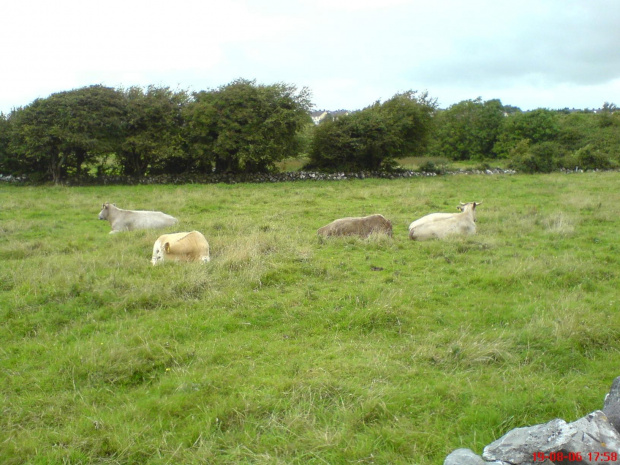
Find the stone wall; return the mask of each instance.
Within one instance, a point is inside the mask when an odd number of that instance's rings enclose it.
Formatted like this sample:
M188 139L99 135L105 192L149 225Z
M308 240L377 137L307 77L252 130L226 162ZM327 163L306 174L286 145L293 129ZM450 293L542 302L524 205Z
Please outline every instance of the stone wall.
M321 180L336 181L352 179L362 179L375 178L388 179L443 176L460 175L508 175L517 174L517 171L510 169L493 168L481 170L476 169L447 171L439 173L431 172L406 170L390 172L341 172L331 173L298 171L298 172L244 174L223 174L201 175L195 174L161 175L142 177L120 176L106 176L73 178L64 182L65 185L74 186L103 185L141 185L164 184L204 184L223 183L227 184L248 183L268 183ZM27 176L0 175L0 183L29 184ZM562 169L558 171L568 174L573 173L584 173L583 169L570 170ZM610 171L608 170L590 170L594 171Z
M295 172L242 174L223 174L201 175L195 174L161 175L142 177L118 176L85 177L66 180L66 185L130 185L153 184L187 184L196 183L200 184L223 183L229 184L244 183L268 183L317 180L330 180L337 181L351 179L381 178L388 179L437 176L438 173L403 170L404 171L384 172L380 171L372 172L357 172L349 173L341 172L331 173L299 171ZM477 174L493 175L498 174L515 174L515 170L495 168L483 170L461 170L442 173L442 175ZM2 176L0 173L0 182L21 183L27 182L27 177Z

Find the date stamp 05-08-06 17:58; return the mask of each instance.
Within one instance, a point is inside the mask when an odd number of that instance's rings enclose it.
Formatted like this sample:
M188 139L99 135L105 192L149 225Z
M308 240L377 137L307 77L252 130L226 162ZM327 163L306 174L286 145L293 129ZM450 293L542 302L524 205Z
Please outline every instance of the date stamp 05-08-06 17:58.
M533 462L544 462L545 460L549 460L553 462L580 462L586 459L590 462L617 462L618 458L618 452L586 452L588 453L574 452L567 453L559 452L546 453L540 452L535 452L533 455Z

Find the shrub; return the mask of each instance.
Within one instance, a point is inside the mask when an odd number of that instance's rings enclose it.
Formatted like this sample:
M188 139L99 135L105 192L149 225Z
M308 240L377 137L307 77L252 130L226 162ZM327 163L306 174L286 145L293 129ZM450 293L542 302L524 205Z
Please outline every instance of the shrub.
M583 169L608 169L612 168L612 162L607 154L589 144L575 152L575 156L576 166Z
M419 166L419 171L422 172L440 174L444 174L446 171L446 165L438 164L430 160L423 163Z
M395 158L420 155L426 150L435 104L426 94L417 95L413 90L396 96L382 104L378 102L368 108L320 124L315 129L309 152L309 162L303 169L332 171L337 170L353 171L362 170L390 170L396 167Z
M558 165L557 160L561 158L561 147L556 142L547 142L531 145L529 140L525 139L521 141L509 152L511 160L510 167L524 173L548 173L554 170Z

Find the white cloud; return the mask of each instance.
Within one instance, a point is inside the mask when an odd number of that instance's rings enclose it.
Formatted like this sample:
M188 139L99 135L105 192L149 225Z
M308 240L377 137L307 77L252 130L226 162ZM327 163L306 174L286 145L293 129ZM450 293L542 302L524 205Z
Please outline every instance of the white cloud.
M27 0L6 5L0 18L0 41L5 45L0 52L3 72L0 76L0 111L5 111L51 93L92 84L123 86L156 84L197 90L220 86L240 77L265 83L280 82L310 87L317 107L357 109L405 90L427 90L444 105L479 96L501 99L505 103L523 107L550 106L599 106L600 94L609 93L604 100L613 101L620 72L620 56L617 45L620 41L620 2L609 0L586 2L579 0L522 0L510 3L491 0L308 0L293 2L281 0L234 0L225 2L182 0L172 3L159 0L110 0L102 5L75 0Z

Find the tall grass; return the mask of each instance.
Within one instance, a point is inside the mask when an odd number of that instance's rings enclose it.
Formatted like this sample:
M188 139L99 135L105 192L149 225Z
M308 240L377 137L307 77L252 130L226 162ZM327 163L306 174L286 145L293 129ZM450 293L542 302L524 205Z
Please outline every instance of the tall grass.
M476 451L510 429L560 417L570 421L600 407L620 364L618 280L619 173L587 173L578 175L452 176L438 178L269 184L111 187L0 187L0 462L8 464L114 463L123 464L342 463L439 464L456 447L469 447ZM178 230L201 230L210 242L213 260L207 265L167 263L153 268L149 261L153 243L162 231L139 231L110 235L108 223L96 220L102 201L112 201L122 208L163 210L181 219ZM454 211L459 201L484 201L478 210L477 236L419 243L407 240L407 226L412 220L432 211ZM337 217L382 213L394 223L394 237L319 239L315 230Z

